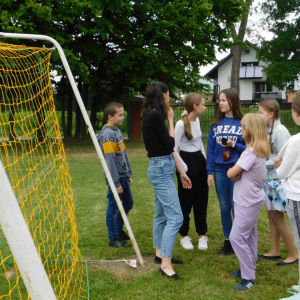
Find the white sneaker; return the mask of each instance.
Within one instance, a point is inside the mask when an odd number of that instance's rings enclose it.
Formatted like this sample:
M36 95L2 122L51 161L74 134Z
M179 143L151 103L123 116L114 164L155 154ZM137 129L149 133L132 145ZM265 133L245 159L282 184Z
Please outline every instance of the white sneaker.
M193 244L191 242L191 238L188 236L184 237L186 238L181 238L180 241L181 246L185 249L188 250L193 250L194 248Z
M203 237L199 239L198 244L198 249L203 250L207 250L208 248L208 243L207 245L208 241L208 238L207 237Z
M299 285L294 285L294 287L293 285L291 289L294 291L299 293Z

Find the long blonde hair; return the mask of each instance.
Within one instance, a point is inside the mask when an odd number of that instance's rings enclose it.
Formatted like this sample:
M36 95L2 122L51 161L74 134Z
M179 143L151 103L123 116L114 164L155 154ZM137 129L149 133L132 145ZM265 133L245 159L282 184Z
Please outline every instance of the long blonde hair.
M270 148L267 136L267 131L266 124L263 118L260 114L254 113L247 113L241 121L242 128L245 130L245 137L244 137L247 148L252 146L254 154L260 157L266 158L270 156Z
M259 103L259 106L263 108L265 110L270 113L273 112L272 124L271 129L269 140L269 143L272 154L273 152L272 141L272 137L274 126L275 120L276 122L279 118L279 115L280 107L277 101L273 99L265 99Z
M204 102L204 97L202 94L196 93L189 93L185 98L184 103L184 107L187 113L187 115L183 115L181 118L181 121L182 119L184 123L184 127L185 135L188 140L192 140L193 138L192 132L191 129L190 121L188 117L188 114L192 112L194 110L194 106L195 104L199 105L203 100Z

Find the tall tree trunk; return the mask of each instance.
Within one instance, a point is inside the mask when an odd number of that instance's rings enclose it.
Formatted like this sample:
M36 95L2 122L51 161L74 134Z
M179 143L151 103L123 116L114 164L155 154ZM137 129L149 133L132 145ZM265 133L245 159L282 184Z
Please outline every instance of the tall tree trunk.
M231 87L236 89L239 93L239 77L241 61L241 57L243 50L243 49L241 46L237 45L235 45L233 49L233 58L232 62L231 79Z
M83 86L83 100L86 110L88 105L89 89L89 85L85 84ZM82 115L81 113L81 137L82 139L86 139L87 137L87 131L86 124Z
M233 49L233 58L232 62L231 79L231 87L235 88L239 93L239 77L241 60L241 56L243 51L242 47L236 44ZM245 0L245 1L248 6L241 19L238 34L235 29L234 25L230 28L232 33L234 42L236 43L239 41L243 41L244 39L245 34L247 26L249 11L253 0Z
M63 76L61 83L62 81L62 86L63 94L61 99L62 103L61 102L62 116L62 127L63 135L65 138L66 134L66 126L65 117L66 105L66 101L68 97L67 85L64 77Z
M75 101L76 119L75 136L75 138L80 138L81 128L81 111L77 101ZM81 96L81 97L83 96L82 87L83 84L81 80L79 80L78 83L78 89Z
M71 87L69 87L68 92L68 97L67 114L68 112L67 119L67 125L66 136L67 138L71 138L72 136L72 132L73 108L73 92Z
M62 113L62 125L63 135L65 138L66 134L66 126L65 117L66 113L65 115L66 107L66 100L68 96L68 94L66 94L62 96L62 100L60 101L62 101L61 105Z
M95 95L92 100L91 109L90 119L92 126L95 131L96 128L95 127L96 125L97 113L99 105L98 103L99 95Z

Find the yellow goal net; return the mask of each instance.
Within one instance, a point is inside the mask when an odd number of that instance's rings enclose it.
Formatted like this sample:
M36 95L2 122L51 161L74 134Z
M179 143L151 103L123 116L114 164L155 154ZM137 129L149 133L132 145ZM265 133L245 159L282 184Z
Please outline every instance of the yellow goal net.
M85 262L78 247L78 234L75 217L75 210L70 175L63 146L59 123L55 109L52 87L50 77L50 59L53 49L29 47L0 43L0 158L24 216L26 222L51 283L57 299L89 299L88 276ZM30 299L2 230L0 226L0 299Z

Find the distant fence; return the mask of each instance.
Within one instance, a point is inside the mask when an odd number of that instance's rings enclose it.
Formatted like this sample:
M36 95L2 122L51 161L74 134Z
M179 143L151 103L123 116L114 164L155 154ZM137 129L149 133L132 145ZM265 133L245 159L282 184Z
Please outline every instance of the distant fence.
M299 133L299 127L294 122L292 118L291 109L291 103L280 103L280 119L283 125L287 127L287 128L291 134L295 134ZM204 137L208 136L212 121L214 120L216 111L216 104L207 104L205 113L200 119L202 133ZM172 106L175 115L174 119L175 123L181 118L181 114L184 110L183 105L174 105ZM258 112L258 107L254 105L250 104L242 104L242 110L244 114L251 112Z

